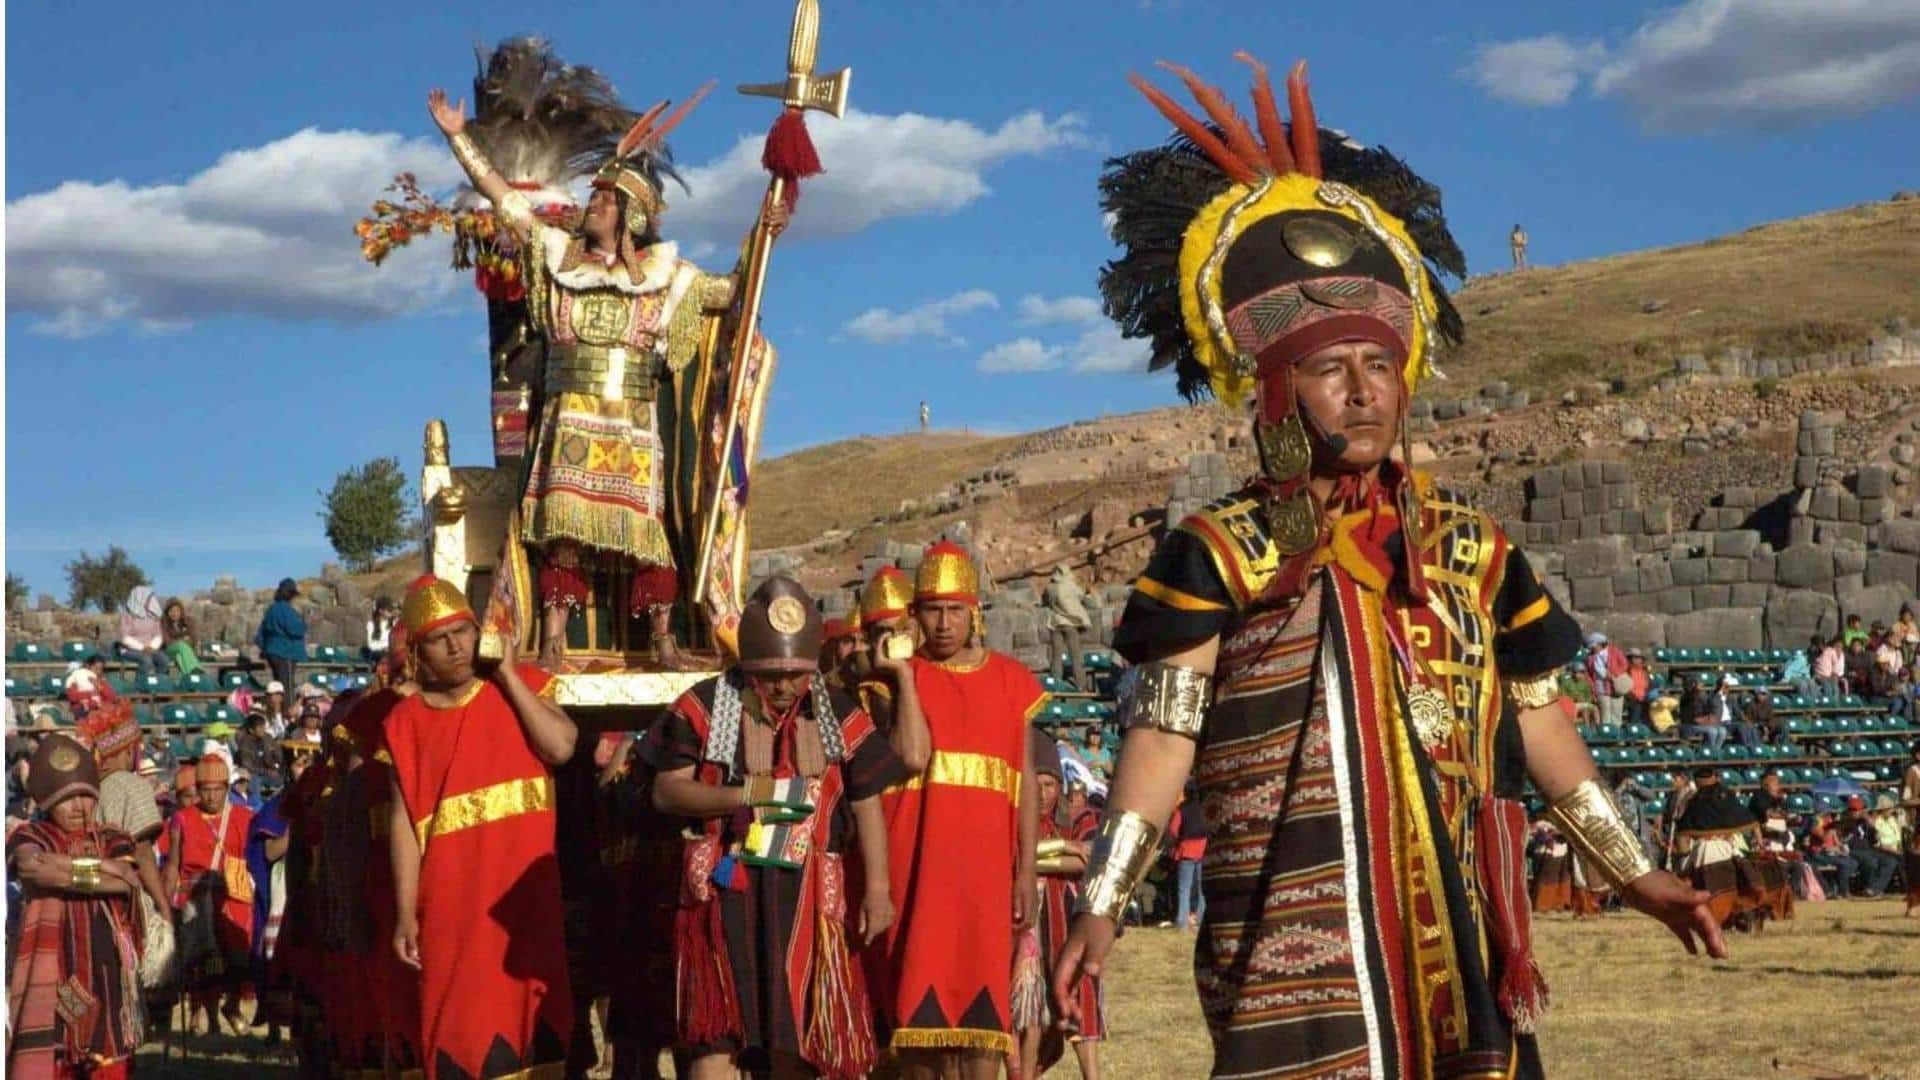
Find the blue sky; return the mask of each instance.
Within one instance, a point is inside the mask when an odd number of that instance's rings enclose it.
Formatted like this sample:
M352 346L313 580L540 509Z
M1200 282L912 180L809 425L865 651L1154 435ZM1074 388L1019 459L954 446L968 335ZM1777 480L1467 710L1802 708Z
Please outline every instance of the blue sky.
M1696 0L1665 4L1381 3L1316 22L1302 5L1172 2L923 3L824 1L821 65L855 67L852 119L811 119L829 175L813 185L774 261L764 320L783 356L764 445L773 453L850 435L904 430L927 398L937 426L1014 431L1174 401L1170 380L1122 369L1138 355L1088 309L1099 264L1111 254L1094 199L1102 157L1160 140L1166 125L1123 81L1161 57L1187 63L1244 101L1243 46L1278 68L1308 57L1322 122L1389 146L1445 189L1449 216L1474 268L1497 268L1511 223L1527 223L1536 262L1549 263L1708 237L1766 220L1876 199L1914 183L1920 16L1911 0ZM790 8L786 0L736 0L695 5L461 3L431 11L388 4L11 5L7 30L6 567L39 590L64 595L63 564L78 551L124 545L167 592L205 586L220 572L259 586L327 559L316 494L344 467L388 453L415 470L422 423L447 418L459 460L488 458L481 304L435 242L376 271L358 264L350 225L398 167L451 177L423 107L430 86L465 92L474 43L537 31L570 60L601 67L636 105L721 82L674 139L696 193L669 210L666 228L713 270L729 262L760 183L748 162L774 104L730 93L733 84L781 76Z

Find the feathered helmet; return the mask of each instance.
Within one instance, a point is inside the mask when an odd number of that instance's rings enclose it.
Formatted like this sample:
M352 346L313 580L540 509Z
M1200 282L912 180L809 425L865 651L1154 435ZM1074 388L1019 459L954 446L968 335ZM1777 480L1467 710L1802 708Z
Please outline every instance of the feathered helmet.
M1423 377L1434 373L1433 354L1440 341L1458 341L1462 325L1438 280L1439 271L1464 276L1464 258L1446 228L1438 190L1383 148L1368 149L1317 125L1302 62L1287 79L1291 123L1283 123L1265 66L1242 51L1235 57L1253 67L1256 133L1217 90L1183 67L1163 63L1189 87L1209 119L1203 122L1136 74L1129 79L1179 130L1169 144L1111 160L1101 180L1103 204L1124 254L1104 268L1100 282L1106 308L1125 336L1151 339L1153 369L1175 366L1182 394L1194 400L1208 391L1227 405L1239 405L1255 387L1262 391L1255 436L1267 478L1283 488L1275 537L1288 549L1312 544L1317 515L1302 495L1313 438L1299 412L1293 386L1293 361L1330 344L1358 340L1379 342L1401 359L1403 409Z
M662 101L640 116L621 139L610 156L598 169L592 182L593 188L615 191L627 197L625 227L630 234L644 234L650 221L656 221L664 211L663 179L669 177L685 185L673 168L671 154L664 139L712 89L711 81L662 119L669 102Z

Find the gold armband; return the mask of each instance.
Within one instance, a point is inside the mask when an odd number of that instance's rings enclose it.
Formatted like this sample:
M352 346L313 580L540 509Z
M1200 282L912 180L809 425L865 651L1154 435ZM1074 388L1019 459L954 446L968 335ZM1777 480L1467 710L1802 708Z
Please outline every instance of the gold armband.
M1076 911L1120 921L1133 893L1152 865L1162 831L1138 813L1123 811L1106 817L1091 844Z
M98 890L102 879L101 859L93 857L76 856L70 859L70 888L75 891L91 893Z
M1135 684L1120 705L1120 728L1147 727L1197 740L1201 733L1206 712L1211 700L1211 677L1194 669L1160 662L1154 662L1138 666Z
M457 161L473 181L477 181L494 171L490 163L469 134L463 131L449 138L449 145Z
M1626 823L1612 799L1598 781L1587 778L1551 806L1546 815L1609 884L1618 889L1654 869L1638 837Z
M1071 857L1068 847L1070 841L1063 838L1051 838L1039 841L1036 847L1036 871L1042 874L1059 874L1064 870L1067 862Z
M1555 703L1563 696L1557 672L1551 671L1543 675L1528 679L1508 679L1505 684L1509 695L1517 707L1524 710L1544 707Z

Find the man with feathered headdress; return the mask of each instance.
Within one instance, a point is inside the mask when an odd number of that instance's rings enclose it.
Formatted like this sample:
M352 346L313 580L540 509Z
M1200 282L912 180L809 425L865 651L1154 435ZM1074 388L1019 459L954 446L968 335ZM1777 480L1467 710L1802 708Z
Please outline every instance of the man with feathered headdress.
M557 669L575 624L591 604L601 606L615 620L638 619L662 667L691 667L678 649L673 612L699 554L701 473L714 465L703 440L721 317L733 302L740 274L706 274L661 237L666 179L677 179L664 138L706 94L704 88L665 116L665 101L644 113L611 146L570 147L569 168L599 154L590 198L575 227L552 224L525 186L504 174L477 138L489 135L438 89L430 95L430 112L475 189L493 205L495 226L509 233L513 261L497 264L511 294L523 292L530 329L543 342L536 417L525 441L525 481L488 611L489 656L502 636L540 646L542 663ZM711 562L724 581L709 584L706 620L724 642L736 622L738 553ZM743 431L755 432L773 357L756 334ZM592 131L599 134L607 116L622 113L603 79L596 81ZM489 68L476 83L477 101L506 94L513 78ZM762 208L769 236L785 228L789 210L779 201ZM527 59L517 66L533 84L556 75ZM586 644L590 651L607 651L615 636L604 632ZM544 560L536 575L525 554L529 547ZM578 68L559 68L559 75L577 78Z
M946 540L927 548L915 575L912 614L920 632L921 650L895 678L892 744L915 775L885 795L894 891L903 916L872 965L880 989L875 994L891 1031L890 1043L911 1077L962 1076L970 1080L997 1075L1004 1056L1015 1051L1009 995L1015 934L1031 926L1037 900L1036 848L1038 820L1027 729L1048 698L1033 675L1020 661L988 649L982 634L979 573L965 548Z
M1169 65L1198 98L1211 123L1196 118L1142 78L1133 81L1182 133L1169 145L1113 160L1100 184L1123 254L1102 273L1107 309L1128 336L1152 339L1154 367L1176 366L1183 392L1238 404L1250 397L1261 472L1248 486L1177 523L1160 544L1131 596L1114 644L1136 666L1137 680L1121 711L1126 734L1106 818L1092 844L1075 927L1056 971L1056 998L1071 1017L1075 980L1099 972L1131 893L1148 868L1190 771L1210 824L1196 972L1220 1075L1502 1077L1538 1075L1531 1029L1546 999L1530 950L1524 889L1522 785L1530 775L1562 832L1635 905L1720 956L1725 950L1703 895L1652 866L1604 790L1582 741L1559 708L1556 672L1580 647L1578 628L1491 519L1410 470L1404 453L1408 405L1439 344L1461 330L1431 268L1463 272L1434 188L1395 158L1318 129L1301 65L1288 81L1288 124L1261 64L1240 53L1255 71L1255 125L1189 71Z

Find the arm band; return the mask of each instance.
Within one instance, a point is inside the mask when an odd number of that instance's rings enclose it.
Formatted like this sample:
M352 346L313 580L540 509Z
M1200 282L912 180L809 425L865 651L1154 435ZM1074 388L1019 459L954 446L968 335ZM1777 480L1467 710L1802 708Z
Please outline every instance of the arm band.
M1517 707L1526 710L1544 707L1556 703L1562 695L1557 672L1551 672L1529 679L1508 679L1505 684L1509 695Z
M1546 815L1609 884L1618 889L1654 869L1637 836L1625 822L1616 805L1598 781L1588 778L1552 805Z
M470 135L463 131L449 138L449 145L457 161L470 177L475 182L493 172L493 168Z
M1134 685L1121 704L1119 722L1123 730L1139 727L1147 727L1197 740L1202 731L1206 712L1211 700L1212 677L1191 668L1170 665L1163 662L1153 662L1138 666Z
M1120 921L1133 893L1152 865L1156 855L1161 830L1138 813L1122 811L1106 817L1092 841L1076 911Z
M74 891L89 893L97 891L101 883L102 871L100 858L77 856L70 859L70 871L71 875L70 886Z

